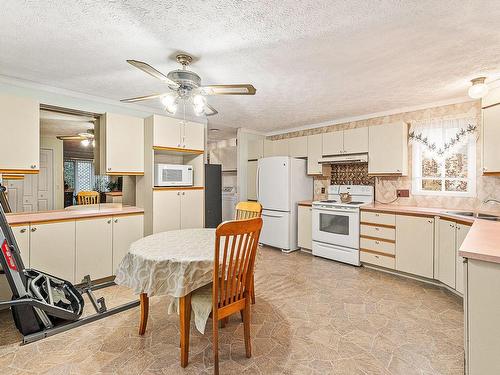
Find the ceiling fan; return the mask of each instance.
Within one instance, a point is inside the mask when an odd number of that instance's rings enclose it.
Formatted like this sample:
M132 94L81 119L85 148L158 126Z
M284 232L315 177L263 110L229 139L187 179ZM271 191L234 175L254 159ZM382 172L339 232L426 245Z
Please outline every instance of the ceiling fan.
M131 103L141 101L159 98L164 106L166 111L171 114L175 114L180 100L187 102L191 102L195 114L199 116L203 115L210 116L214 115L218 113L212 106L207 103L206 96L217 95L253 95L257 92L253 85L249 84L213 85L201 85L201 77L194 72L187 69L193 59L190 55L181 53L176 56L176 61L182 65L182 69L174 70L165 75L148 64L144 62L135 60L127 60L128 63L165 83L169 91L163 93L159 93L126 99L122 99L121 102Z
M94 129L89 129L84 132L79 133L74 135L66 135L56 136L56 138L64 141L75 140L80 140L83 147L88 147L91 143L94 148L95 146L95 140Z

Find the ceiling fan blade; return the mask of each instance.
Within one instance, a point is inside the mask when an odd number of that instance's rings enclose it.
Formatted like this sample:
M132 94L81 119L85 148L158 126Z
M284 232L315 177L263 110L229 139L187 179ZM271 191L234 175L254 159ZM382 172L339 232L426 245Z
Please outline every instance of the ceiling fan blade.
M135 67L156 78L166 83L170 86L171 86L176 88L180 86L175 82L170 79L165 75L145 62L134 60L126 60L127 62Z
M57 139L62 140L82 140L87 139L87 137L83 137L79 135L69 135L67 136L56 136Z
M218 111L210 105L207 102L204 109L206 117L207 116L212 116L218 114Z
M253 95L257 92L253 85L249 84L233 84L231 85L211 85L201 86L199 89L203 95Z
M166 93L161 93L163 94L153 94L145 96L136 97L124 99L119 100L122 102L129 103L130 103L147 100L158 98L164 95L166 95Z

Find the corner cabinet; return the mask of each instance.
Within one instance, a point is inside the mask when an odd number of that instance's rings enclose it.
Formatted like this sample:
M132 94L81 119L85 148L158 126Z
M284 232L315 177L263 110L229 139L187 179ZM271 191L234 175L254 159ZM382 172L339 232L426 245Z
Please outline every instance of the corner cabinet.
M141 118L109 113L107 113L100 117L99 126L99 137L98 141L100 173L111 175L140 175L144 174L144 120Z
M171 230L193 228L202 228L204 225L204 189L185 189L179 190L156 188L153 193L153 215L152 232L156 233Z
M454 289L456 286L456 265L457 261L456 254L456 223L453 221L440 219L437 226L437 233L438 237L437 246L438 244L437 251L436 278L443 283Z
M264 155L264 140L262 139L257 139L255 140L249 140L248 143L248 152L247 159L250 160L257 160L263 157Z
M307 175L322 175L322 165L317 162L322 156L322 134L311 135L307 136Z
M8 95L0 95L0 111L1 117L0 122L4 130L8 130L8 134L4 134L2 145L0 148L0 173L16 173L23 174L38 173L39 169L40 147L40 109L39 102L30 98L12 96Z
M500 139L500 103L496 103L489 107L483 109L482 112L483 120L482 139L483 143L482 150L482 168L484 175L500 175L500 153L498 149L498 142Z
M369 127L369 147L368 154L369 158L368 167L368 174L378 176L390 175L397 176L404 176L408 175L408 127L406 123L402 122L394 123Z

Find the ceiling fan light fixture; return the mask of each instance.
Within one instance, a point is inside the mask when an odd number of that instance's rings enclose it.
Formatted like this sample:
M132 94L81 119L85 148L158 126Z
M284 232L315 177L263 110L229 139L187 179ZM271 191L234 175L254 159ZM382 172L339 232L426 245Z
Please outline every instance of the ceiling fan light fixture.
M90 140L88 139L85 139L81 140L81 145L84 147L88 147L90 144Z
M468 93L469 97L473 98L474 99L479 99L487 95L488 91L489 91L488 86L485 82L486 78L487 77L479 77L471 80L472 86L469 88Z
M163 104L166 111L171 114L175 114L177 110L177 99L176 95L170 94L166 95L161 98L162 105Z

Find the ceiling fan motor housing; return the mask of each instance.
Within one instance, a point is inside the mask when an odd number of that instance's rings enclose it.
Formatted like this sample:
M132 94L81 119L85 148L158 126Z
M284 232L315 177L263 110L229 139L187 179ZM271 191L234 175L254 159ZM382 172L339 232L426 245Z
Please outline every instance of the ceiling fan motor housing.
M170 72L167 75L168 78L177 83L182 87L186 89L192 89L201 86L201 78L195 73L191 71L182 69L178 69Z

